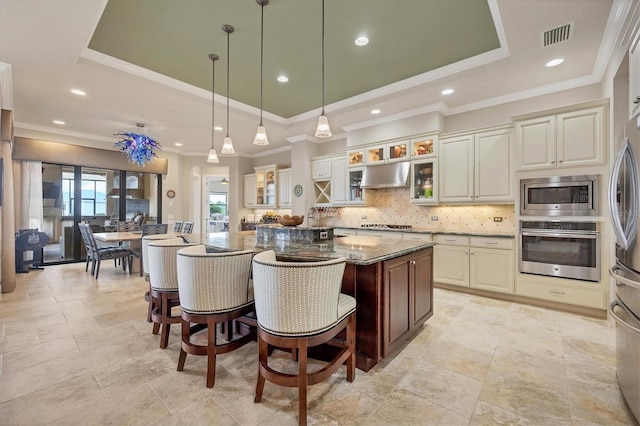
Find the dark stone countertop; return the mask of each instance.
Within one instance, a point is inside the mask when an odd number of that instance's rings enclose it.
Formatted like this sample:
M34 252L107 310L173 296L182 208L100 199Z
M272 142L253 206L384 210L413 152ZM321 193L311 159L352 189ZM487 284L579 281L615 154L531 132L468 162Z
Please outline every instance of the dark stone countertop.
M410 240L389 240L371 237L351 236L339 237L329 240L313 243L299 243L280 240L270 241L256 241L256 233L252 231L230 232L223 235L208 236L190 235L189 240L211 246L215 251L215 248L226 250L252 250L257 251L274 250L277 255L303 260L310 260L315 261L341 257L345 257L348 262L359 265L367 265L394 258L434 246L435 242L425 242Z
M400 232L422 234L430 234L435 235L439 234L444 235L458 235L469 236L484 237L507 238L515 238L515 233L494 233L488 232L466 231L446 231L417 228L408 229L374 228L368 228L344 226L335 226L334 229L349 229L363 231L373 231L396 232Z

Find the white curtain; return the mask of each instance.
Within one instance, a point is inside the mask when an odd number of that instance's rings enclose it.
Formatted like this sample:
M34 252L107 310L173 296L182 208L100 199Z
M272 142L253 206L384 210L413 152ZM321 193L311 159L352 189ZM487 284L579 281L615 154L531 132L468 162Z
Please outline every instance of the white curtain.
M39 161L21 161L21 199L22 203L21 208L21 216L19 219L19 225L18 229L37 229L42 231L43 219L43 207L42 176L42 163Z

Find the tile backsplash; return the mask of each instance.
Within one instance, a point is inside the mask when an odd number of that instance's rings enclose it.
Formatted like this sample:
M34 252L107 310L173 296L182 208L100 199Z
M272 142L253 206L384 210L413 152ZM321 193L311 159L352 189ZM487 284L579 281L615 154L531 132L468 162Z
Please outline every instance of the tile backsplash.
M515 205L454 205L420 206L412 205L409 200L409 189L381 189L373 191L375 200L372 207L339 208L337 216L324 218L321 224L325 226L340 226L357 227L366 223L410 225L414 228L438 231L502 233L515 233ZM503 222L495 222L493 217L501 217ZM437 216L437 221L431 218Z

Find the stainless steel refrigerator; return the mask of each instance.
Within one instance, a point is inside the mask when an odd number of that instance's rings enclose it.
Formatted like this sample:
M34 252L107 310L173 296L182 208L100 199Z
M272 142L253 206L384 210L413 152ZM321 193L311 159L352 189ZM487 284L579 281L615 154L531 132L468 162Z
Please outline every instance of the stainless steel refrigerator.
M609 308L609 314L616 320L616 371L618 383L626 403L637 420L640 420L640 242L638 238L638 216L640 212L640 165L638 161L640 154L640 115L633 118L625 127L624 136L619 148L611 175L608 194L612 226L616 237L616 265L610 269L610 274L616 281L614 298Z

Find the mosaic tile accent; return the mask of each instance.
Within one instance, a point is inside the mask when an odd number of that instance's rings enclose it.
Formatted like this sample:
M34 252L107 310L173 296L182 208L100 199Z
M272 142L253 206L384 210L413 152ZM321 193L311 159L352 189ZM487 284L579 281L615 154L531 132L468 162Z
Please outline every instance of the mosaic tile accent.
M410 225L415 229L439 231L501 233L515 233L516 228L515 209L514 205L453 205L419 206L410 204L409 188L405 189L381 189L373 191L375 200L372 207L357 207L339 208L337 217L322 219L322 226L337 226L358 227L362 224L371 223ZM494 222L493 217L503 217L502 222ZM438 221L432 221L431 216L438 216Z

